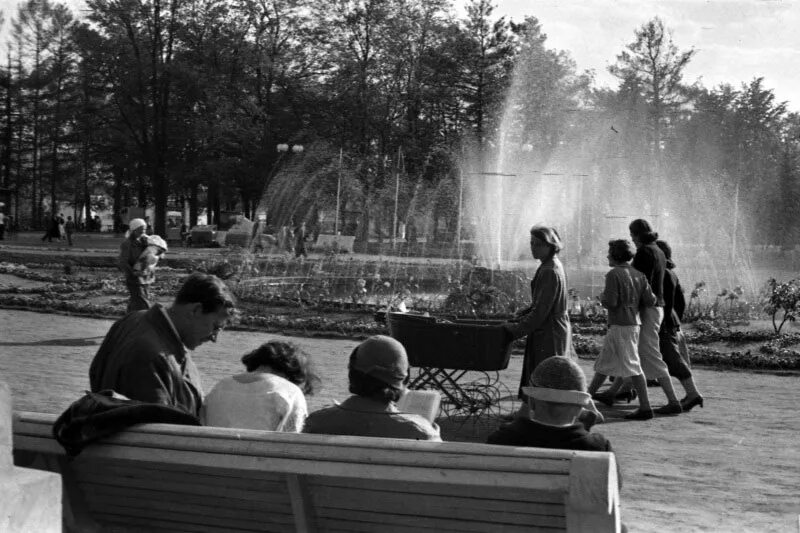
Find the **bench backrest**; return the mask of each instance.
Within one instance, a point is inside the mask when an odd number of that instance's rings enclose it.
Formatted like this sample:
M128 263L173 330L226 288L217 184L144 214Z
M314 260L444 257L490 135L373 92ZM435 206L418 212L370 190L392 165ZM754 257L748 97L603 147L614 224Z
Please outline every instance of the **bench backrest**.
M14 419L14 448L18 462L29 462L34 455L39 458L27 466L61 471L69 501L65 516L84 531L99 523L99 530L196 531L515 531L555 530L581 532L619 531L618 490L614 454L521 448L465 443L437 443L387 439L295 434L233 429L152 424L138 426L86 448L76 459L66 460L62 448L50 435L55 415L16 413Z

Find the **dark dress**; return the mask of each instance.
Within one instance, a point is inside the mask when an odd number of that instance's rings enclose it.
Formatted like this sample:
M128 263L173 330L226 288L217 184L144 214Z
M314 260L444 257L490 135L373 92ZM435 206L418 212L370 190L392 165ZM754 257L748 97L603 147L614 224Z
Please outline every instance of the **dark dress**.
M560 260L555 256L542 262L531 282L532 302L530 308L521 317L518 322L509 324L509 328L515 339L527 335L522 374L520 383L519 398L525 399L520 387L527 386L532 372L544 359L556 355L573 356L570 320L567 313L568 299L566 277Z
M661 354L669 370L670 375L680 380L684 380L692 377L691 370L681 356L678 337L682 315L685 308L685 297L677 276L672 270L666 269L663 288L664 296L664 317L659 332L659 346Z

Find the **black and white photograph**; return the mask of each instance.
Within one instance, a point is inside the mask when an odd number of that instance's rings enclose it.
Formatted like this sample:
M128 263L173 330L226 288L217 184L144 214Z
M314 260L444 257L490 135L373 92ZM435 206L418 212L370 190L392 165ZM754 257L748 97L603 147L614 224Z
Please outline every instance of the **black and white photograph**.
M0 533L167 532L689 532L800 532L800 1L773 0L0 0Z

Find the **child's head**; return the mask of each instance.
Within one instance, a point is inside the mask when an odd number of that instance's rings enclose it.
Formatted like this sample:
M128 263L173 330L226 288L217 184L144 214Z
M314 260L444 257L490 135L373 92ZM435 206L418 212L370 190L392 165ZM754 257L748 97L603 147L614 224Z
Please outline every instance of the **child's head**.
M608 256L610 266L626 264L632 260L635 255L635 249L632 242L626 239L609 240L609 249Z
M546 359L539 364L531 375L531 387L523 387L523 393L527 395L537 418L565 424L573 423L575 419L591 397L586 391L586 378L580 366L568 357L562 356L554 356Z

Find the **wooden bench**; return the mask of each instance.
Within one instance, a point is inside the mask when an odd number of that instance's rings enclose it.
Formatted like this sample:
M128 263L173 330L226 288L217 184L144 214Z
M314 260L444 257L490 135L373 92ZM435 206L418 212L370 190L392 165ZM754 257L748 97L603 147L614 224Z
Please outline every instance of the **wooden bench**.
M64 479L66 529L109 531L304 531L380 532L453 531L465 532L520 531L616 532L620 529L616 470L614 454L506 447L468 443L439 443L386 439L280 433L261 431L151 424L139 426L86 448L75 460L65 460L63 448L50 436L54 415L16 412L13 423L15 458L31 467L59 471Z

